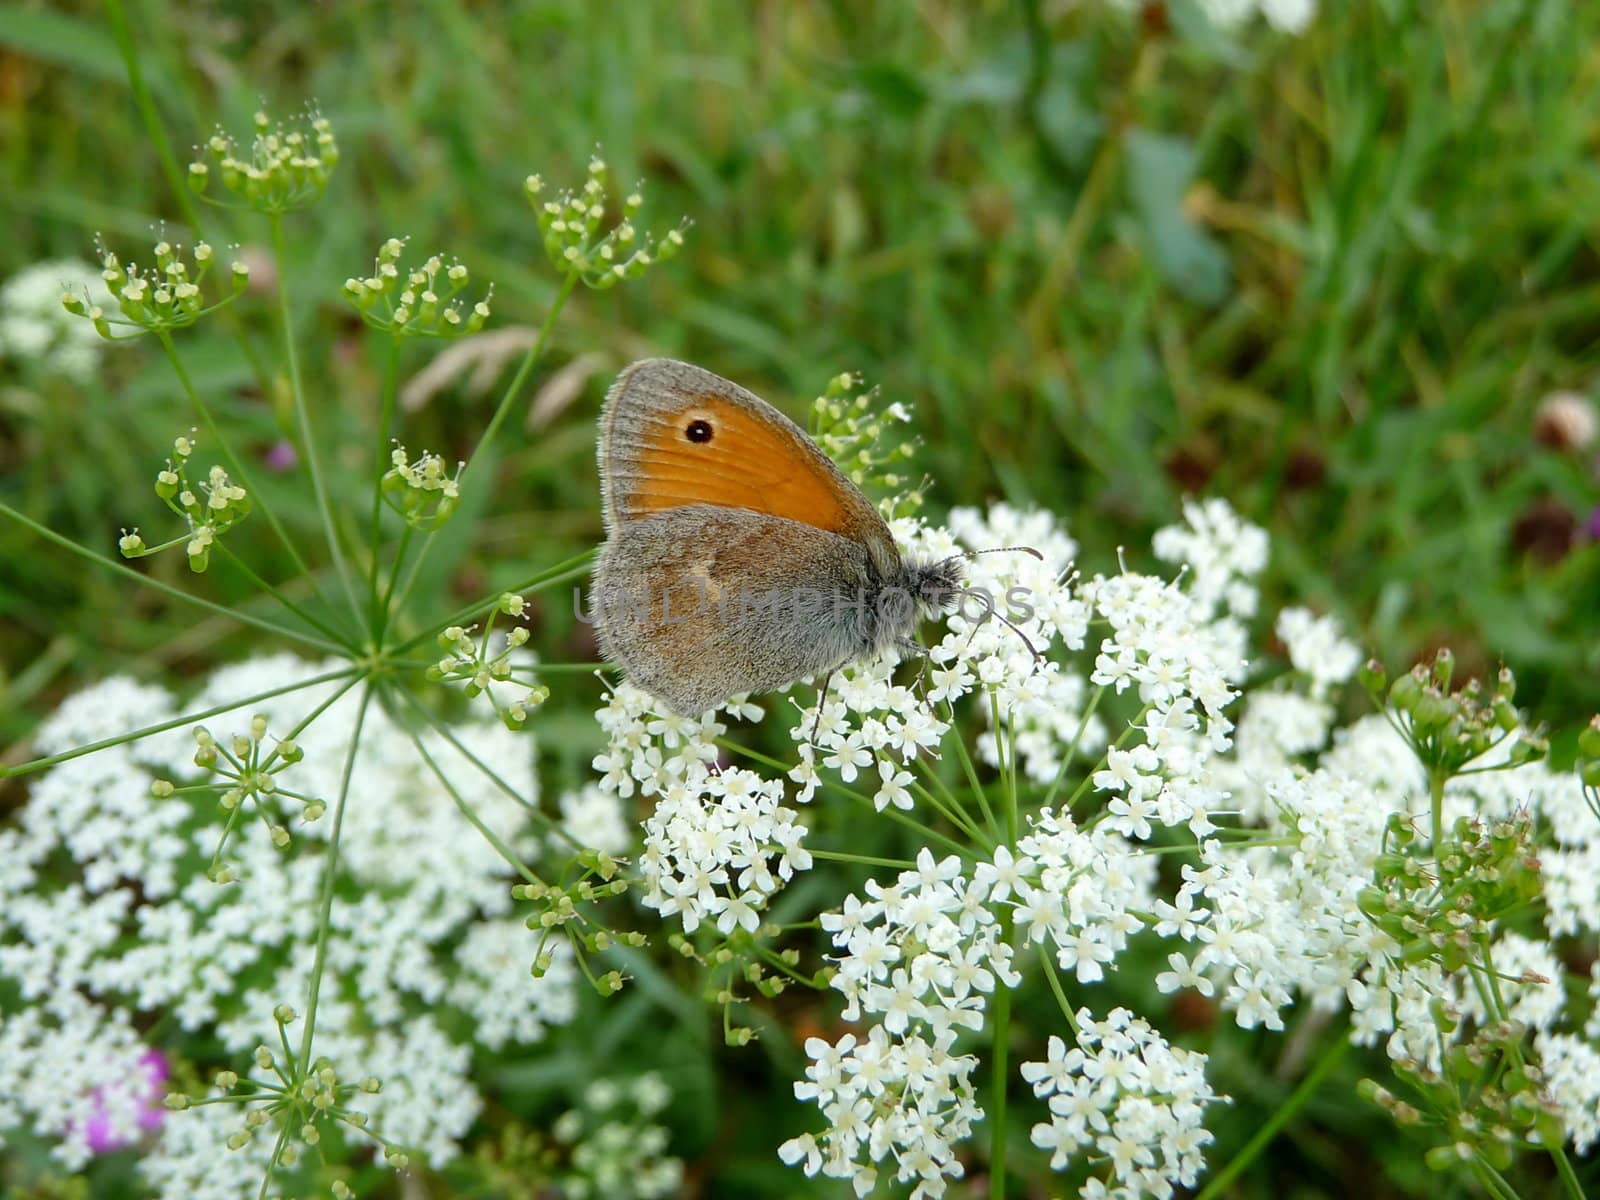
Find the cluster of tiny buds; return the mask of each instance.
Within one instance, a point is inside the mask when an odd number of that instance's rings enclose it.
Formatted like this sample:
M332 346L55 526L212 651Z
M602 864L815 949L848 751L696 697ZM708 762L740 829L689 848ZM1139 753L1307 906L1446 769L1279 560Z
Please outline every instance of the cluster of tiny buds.
M1544 1071L1535 1063L1527 1061L1520 1050L1527 1030L1514 1021L1492 1021L1475 1030L1471 1038L1450 1048L1445 1075L1412 1060L1399 1063L1403 1075L1417 1084L1420 1106L1404 1101L1373 1080L1363 1080L1357 1090L1403 1125L1433 1125L1442 1128L1444 1141L1427 1152L1425 1159L1432 1169L1448 1169L1479 1156L1497 1170L1505 1170L1519 1145L1533 1142L1557 1146L1564 1139L1559 1109L1546 1090ZM1451 1034L1459 1023L1459 1015L1438 1004L1434 1012L1443 1033ZM1473 1082L1470 1088L1459 1087L1452 1079Z
M437 253L425 260L421 266L403 271L400 261L407 239L389 238L379 249L371 276L346 280L342 291L368 324L399 337L428 337L445 338L474 333L481 329L490 315L493 287L463 315L463 302L457 295L469 284L469 269L457 260L448 262Z
M403 445L397 442L391 454L392 467L382 476L381 489L385 502L417 531L432 531L443 525L455 511L459 501L459 477L465 464L457 462L454 474L450 473L442 457L426 451L413 461Z
M516 625L506 634L503 644L496 651L491 636L496 616L503 614L518 619L528 612L526 599L507 592L500 597L481 631L477 627L449 626L438 635L438 644L445 654L424 672L431 682L460 682L469 700L486 694L503 722L511 729L521 729L531 711L543 705L551 695L548 687L530 678L518 679L514 654L528 642L530 634L526 626ZM508 701L494 695L493 684L515 684L523 690Z
M172 456L156 477L153 489L166 506L185 521L187 532L160 545L147 546L137 529L123 530L118 542L119 551L125 558L139 558L183 544L191 570L199 574L208 568L211 550L217 539L250 513L252 505L246 490L234 482L220 465L213 465L202 479L191 482L187 468L195 446L192 432L174 439Z
M274 845L281 849L288 845L292 837L277 815L283 800L300 803L302 820L308 823L319 820L326 813L325 801L284 787L278 775L304 758L303 749L292 738L281 739L267 746L268 720L259 714L250 720L248 734L237 734L221 743L205 726L197 726L192 733L196 744L195 765L226 782L221 785L211 783L179 788L169 780L159 779L152 784L152 795L161 800L179 793L217 792L219 807L228 815L207 876L219 884L232 883L238 877L220 858L248 801L264 824Z
M586 964L584 953L602 953L618 945L641 949L649 943L641 931L615 931L596 925L577 908L581 904L593 904L625 894L633 884L619 875L620 863L604 851L586 849L575 859L575 865L582 868L585 874L575 882L557 886L538 879L512 886L512 900L534 902L540 909L525 919L525 926L543 936L530 970L533 976L541 979L555 962L547 946L550 935L558 930L564 931L578 956L579 965L600 996L607 997L622 989L627 978L617 970L594 976Z
M299 1019L291 1005L278 1004L273 1014L286 1055L282 1060L270 1045L260 1043L251 1057L260 1077L243 1078L233 1069L218 1072L214 1080L220 1095L197 1101L179 1092L167 1095L166 1107L181 1111L199 1104L235 1102L246 1106L241 1127L228 1136L225 1145L236 1152L251 1143L257 1132L275 1121L298 1131L298 1144L313 1148L321 1142L323 1121L336 1120L368 1134L385 1147L387 1161L397 1169L408 1165L408 1154L368 1128L369 1114L349 1107L347 1102L357 1094L376 1095L382 1090L382 1080L370 1075L353 1084L341 1083L332 1061L325 1057L315 1060L306 1071L298 1060L287 1056L287 1028ZM291 1167L298 1152L291 1143L284 1143L280 1160Z
M638 186L623 199L621 218L604 233L600 232L606 216L607 163L597 154L590 159L586 181L578 191L565 191L552 199L541 200L545 184L538 174L527 176L524 187L526 197L534 207L548 257L561 272L599 290L636 277L656 263L670 259L682 248L687 219L660 239L639 234L633 222L644 201Z
M1450 691L1455 659L1448 649L1439 650L1432 664L1418 664L1390 684L1382 664L1371 661L1360 673L1361 682L1380 705L1387 688L1387 705L1401 724L1402 732L1426 769L1449 777L1514 735L1504 767L1508 769L1544 758L1549 746L1541 734L1524 727L1513 703L1516 682L1510 669L1502 668L1491 690L1475 678L1454 691Z
M704 992L706 1002L719 1005L727 1012L735 1005L748 1002L749 996L741 989L746 985L769 1000L781 995L794 980L818 990L825 989L836 972L833 966L824 966L808 980L799 974L800 952L793 948L767 953L767 962L756 954L759 941L777 939L783 933L779 926L766 924L749 933L736 928L729 938L703 952L690 937L680 932L669 935L667 944L683 956L711 970L711 981ZM725 1023L725 1042L732 1047L744 1046L758 1036L756 1030L736 1025L728 1019ZM768 960L783 969L781 974L768 969Z
M1542 888L1533 821L1527 812L1517 812L1506 818L1488 821L1462 817L1443 846L1424 851L1412 819L1393 813L1386 828L1385 849L1375 862L1375 883L1363 890L1357 901L1366 917L1401 943L1437 957L1446 970L1455 971L1476 960L1482 940L1490 934L1499 915L1538 899Z
M228 303L244 290L249 280L249 267L237 259L230 266L231 292L211 305L205 305L200 286L215 261L214 249L202 240L191 251L192 268L182 255L182 248L163 240L154 245L155 266L146 269L132 263L124 265L116 254L100 245L101 275L122 316L112 317L85 296L69 290L62 295L62 306L71 314L88 319L99 334L108 340L124 340L149 332L163 333L193 324L200 317ZM134 331L120 334L113 331L113 325Z
M307 112L295 128L273 123L267 112L259 111L254 116L252 142L247 156L241 156L236 140L220 129L201 147L197 147L195 160L189 165L189 182L196 194L214 203L228 204L206 194L213 176L219 177L223 188L243 207L267 214L279 214L309 205L323 194L340 155L329 120L314 112Z
M880 406L878 389L862 389L860 376L846 372L834 376L812 406L811 433L818 443L852 480L862 487L881 490L896 496L894 516L910 516L920 505L924 488L910 488L910 480L896 468L913 457L919 442L913 437L895 439L892 426L908 423L912 415L901 402Z

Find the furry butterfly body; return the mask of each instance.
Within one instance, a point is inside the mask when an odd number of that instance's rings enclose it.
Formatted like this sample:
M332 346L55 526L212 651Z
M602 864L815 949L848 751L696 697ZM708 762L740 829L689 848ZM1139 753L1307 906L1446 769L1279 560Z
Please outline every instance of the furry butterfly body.
M908 643L922 615L949 607L962 580L957 559L921 563L902 557L885 522L865 496L799 427L759 397L707 370L672 360L652 358L626 368L609 391L600 420L598 456L607 539L595 570L591 608L602 653L641 687L681 714L696 715L738 693L769 691Z

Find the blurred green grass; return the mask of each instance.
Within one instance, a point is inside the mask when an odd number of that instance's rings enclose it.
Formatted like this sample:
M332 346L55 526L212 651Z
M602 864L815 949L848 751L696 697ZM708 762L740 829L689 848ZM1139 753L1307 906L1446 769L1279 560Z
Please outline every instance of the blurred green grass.
M647 181L646 222L695 221L684 255L639 283L573 300L536 387L569 362L584 371L581 391L551 422L503 444L494 488L431 559L423 595L441 612L599 540L592 420L612 371L646 352L681 355L742 381L797 415L836 371L855 369L916 410L933 512L1001 497L1061 512L1095 571L1127 545L1134 562L1186 493L1224 495L1275 539L1263 610L1303 600L1338 615L1392 667L1447 642L1469 668L1511 663L1535 712L1569 727L1600 707L1600 547L1574 538L1555 562L1525 550L1530 512L1582 522L1599 503L1594 462L1538 443L1533 414L1547 392L1592 387L1599 320L1600 7L1543 0L1359 0L1325 10L1305 37L1210 32L1179 2L1164 26L1101 6L985 3L643 4L137 3L128 12L166 129L182 155L218 123L241 130L263 98L280 113L312 98L336 124L345 158L325 201L290 222L290 261L316 425L336 455L339 506L362 513L382 359L337 297L385 236L456 254L497 288L494 326L538 324L555 288L520 188L527 173L575 183L597 143L620 181ZM127 256L182 223L126 87L111 30L94 4L0 4L0 278L45 257L88 254L97 231ZM105 388L81 392L4 363L4 387L40 396L43 404L0 407L0 498L107 554L121 525L160 526L149 479L190 417L164 359L142 344L108 352ZM72 682L116 668L180 675L258 645L256 636L115 582L11 523L0 523L0 748L15 743ZM259 377L220 320L182 339L190 371L256 455L289 428L281 349L268 339L267 298L247 297L239 312L263 369ZM1319 1195L1381 1169L1394 1195L1427 1189L1406 1142L1351 1100L1274 1150ZM782 1194L768 1139L684 1117L680 1133L714 1151L723 1194ZM458 457L471 447L493 404L455 379L407 419L404 441ZM1262 1048L1239 1041L1220 1087L1242 1098L1218 1124L1220 1154L1238 1147L1290 1085L1261 1073ZM581 778L596 738L580 676L541 726L554 786ZM221 565L198 579L167 558L143 568L223 602L246 601L253 589ZM547 602L536 643L556 659L589 655L564 598ZM611 1050L652 1042L672 993L614 1018ZM290 573L270 537L246 524L229 541L274 581ZM270 479L271 502L312 542L316 517L297 482ZM265 229L220 215L208 235L259 251ZM708 1094L704 1046L683 1074ZM433 351L411 347L402 369L412 377Z

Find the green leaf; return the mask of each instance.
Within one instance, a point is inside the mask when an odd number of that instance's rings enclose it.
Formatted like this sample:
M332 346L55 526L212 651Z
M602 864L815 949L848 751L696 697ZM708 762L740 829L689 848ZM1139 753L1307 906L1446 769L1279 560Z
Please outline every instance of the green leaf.
M1126 135L1127 177L1131 198L1153 260L1165 281L1188 299L1203 305L1217 305L1227 296L1230 274L1228 260L1217 242L1190 220L1183 208L1184 196L1194 173L1196 155L1192 142L1135 128Z
M121 82L124 78L124 68L114 40L107 30L73 16L51 10L4 3L0 8L0 44L28 58L65 67L95 78Z

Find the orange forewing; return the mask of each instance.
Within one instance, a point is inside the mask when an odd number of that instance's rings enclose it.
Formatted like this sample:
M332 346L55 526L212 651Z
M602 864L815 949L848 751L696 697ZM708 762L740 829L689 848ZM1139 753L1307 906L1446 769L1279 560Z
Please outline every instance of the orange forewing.
M848 494L840 487L843 482L812 447L796 443L795 436L728 401L714 396L695 396L674 412L649 413L627 447L634 470L625 494L618 497L621 514L629 519L697 503L748 510L788 519L833 532L843 532L847 523ZM701 420L710 427L710 440L696 443L688 434L689 426Z

